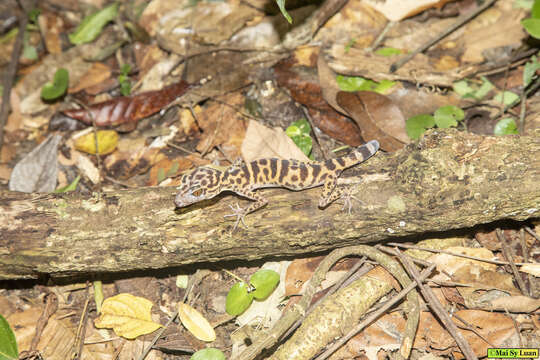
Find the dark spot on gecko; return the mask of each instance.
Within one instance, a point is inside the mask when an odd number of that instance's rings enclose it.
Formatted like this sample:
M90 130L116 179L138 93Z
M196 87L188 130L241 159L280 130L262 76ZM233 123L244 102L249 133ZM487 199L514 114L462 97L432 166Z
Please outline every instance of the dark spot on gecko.
M298 180L298 176L296 175L292 175L291 177L291 181L296 183Z
M305 181L308 175L308 171L306 166L301 166L300 169L300 179L302 183Z
M269 170L268 168L264 168L263 171L264 177L265 175L265 180L268 180Z
M332 171L335 170L336 167L334 162L333 159L332 159L325 161L325 164L328 170Z
M251 165L252 174L252 178L255 183L258 179L258 175L260 171L260 169L257 163L258 162L253 162L249 165Z
M282 183L289 170L289 161L285 160L282 160L281 163L281 170L279 176L278 182L281 183Z
M335 159L338 164L342 167L346 166L345 165L345 162L343 158L339 158Z
M267 164L267 159L261 159L259 160L258 161L261 166L266 166Z
M312 176L314 181L316 181L319 174L321 170L321 166L319 165L311 165L312 169Z
M232 176L236 176L240 171L240 169L236 167L231 171L228 173Z
M270 163L271 177L273 180L276 176L277 172L277 165L278 159L274 158L272 158L271 160L270 158Z
M237 185L238 184L241 184L242 182L242 180L239 176L236 180Z
M363 146L357 149L360 153L362 157L363 158L359 159L361 161L368 158L373 154L367 146Z

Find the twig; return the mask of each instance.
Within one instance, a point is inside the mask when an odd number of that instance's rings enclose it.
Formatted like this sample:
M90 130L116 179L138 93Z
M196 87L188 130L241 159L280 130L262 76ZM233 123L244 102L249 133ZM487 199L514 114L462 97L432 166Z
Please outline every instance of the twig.
M87 325L89 305L90 301L89 289L89 285L87 285L86 290L86 298L83 309L81 317L77 331L75 339L75 343L73 344L74 352L70 358L71 359L76 360L81 359L81 356L83 348Z
M529 250L526 243L525 238L525 231L522 227L520 230L520 242L522 250L523 258L524 262L529 262L529 258L528 254ZM527 276L529 281L528 296L532 298L534 293L535 295L535 282L531 274L527 274Z
M447 36L460 27L471 20L489 7L493 5L497 0L487 0L483 5L479 7L474 11L468 14L462 16L453 24L434 38L429 40L407 55L395 63L390 66L390 73L394 72L418 54L424 51Z
M462 254L452 252L444 250L434 249L421 247L410 245L395 243L388 243L388 245L409 249L425 251L436 253L448 254L453 256L466 258L468 259L480 261L498 265L510 265L509 261L492 260L473 256ZM517 265L524 265L528 263L514 263Z
M507 239L498 227L496 230L497 239L498 238L501 245L501 249L504 256L509 263L510 267L515 278L517 282L521 292L524 295L528 294L527 289L523 280L518 270L514 261L513 260L513 256L512 252L507 243Z
M413 282L406 287L396 296L382 306L380 308L354 327L351 331L342 337L333 344L323 353L316 358L316 360L322 360L326 359L349 340L363 329L372 323L380 316L401 300L412 290L418 285ZM419 278L422 282L431 274L436 265L437 264L432 264L420 274Z
M144 360L153 347L156 343L158 339L162 336L163 333L174 320L178 315L178 309L169 319L165 325L158 331L150 343L146 348L143 353L139 356L138 360Z
M315 139L315 142L320 151L322 155L324 160L327 160L328 158L326 151L324 151L319 140L319 137L317 136L313 120L309 113L309 112L306 106L302 105L301 107L304 114L306 118L310 124L313 135Z
M464 337L458 330L456 325L451 319L447 312L429 286L425 286L421 280L420 280L418 271L415 265L410 261L409 257L402 253L396 248L399 253L399 257L402 263L416 283L426 302L435 313L441 322L445 325L446 329L454 339L461 350L466 359L471 360L477 360L477 357Z
M524 228L526 232L527 232L532 236L538 241L540 242L540 236L533 231L530 227L526 226Z
M528 88L524 93L525 96L522 96L517 99L510 104L506 105L503 110L500 110L492 119L496 119L500 117L504 114L510 109L516 106L522 102L522 99L524 99L529 95L535 92L540 88L540 77L539 77L534 81L533 85Z
M5 124L6 124L10 109L10 96L16 74L19 57L22 49L25 30L28 22L28 15L23 11L19 17L19 25L17 37L14 44L9 65L5 73L3 84L2 102L0 110L0 151L3 146L4 130Z
M370 52L376 49L380 44L383 40L385 36L388 32L397 22L393 21L389 21L385 26L373 43L367 48L366 49L367 52Z

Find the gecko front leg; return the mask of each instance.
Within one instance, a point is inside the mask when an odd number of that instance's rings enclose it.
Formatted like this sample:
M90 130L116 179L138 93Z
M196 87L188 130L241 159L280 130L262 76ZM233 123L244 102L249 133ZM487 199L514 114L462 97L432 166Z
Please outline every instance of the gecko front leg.
M241 208L236 202L235 206L229 205L233 212L232 214L224 215L225 218L235 216L236 220L232 230L233 233L238 226L240 222L247 228L247 226L244 221L245 216L250 213L266 205L269 201L257 193L252 191L242 191L234 190L234 192L240 195L256 201L245 208Z

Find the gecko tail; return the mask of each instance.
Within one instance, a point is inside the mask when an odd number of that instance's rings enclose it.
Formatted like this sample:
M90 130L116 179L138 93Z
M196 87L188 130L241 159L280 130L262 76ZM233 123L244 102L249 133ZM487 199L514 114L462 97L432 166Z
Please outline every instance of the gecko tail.
M349 154L345 156L340 159L334 159L337 166L343 169L353 166L367 160L372 156L379 150L380 146L379 142L376 140L372 140L358 147L353 149Z

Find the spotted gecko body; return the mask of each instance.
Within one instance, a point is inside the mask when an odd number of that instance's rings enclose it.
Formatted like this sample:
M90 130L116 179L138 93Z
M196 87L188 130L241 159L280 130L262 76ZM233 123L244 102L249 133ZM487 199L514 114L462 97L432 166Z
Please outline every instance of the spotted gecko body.
M184 207L200 201L212 198L224 191L230 191L247 198L256 201L242 210L237 204L235 208L231 206L234 213L226 216L236 216L235 229L240 221L248 214L266 205L268 201L254 190L261 188L281 187L293 190L303 190L323 185L322 195L319 200L319 207L323 208L334 201L343 196L343 192L336 187L338 178L343 170L358 164L368 159L378 151L379 145L378 141L373 140L357 148L345 156L320 162L307 163L296 160L283 160L275 158L257 160L241 165L234 165L222 170L210 167L201 167L183 176L175 200L176 207Z

